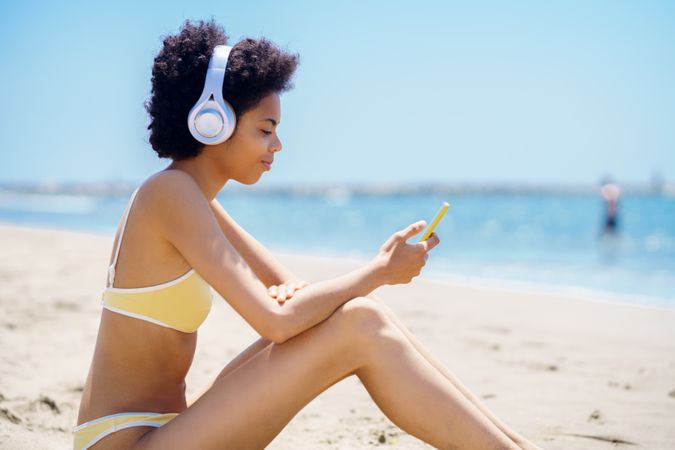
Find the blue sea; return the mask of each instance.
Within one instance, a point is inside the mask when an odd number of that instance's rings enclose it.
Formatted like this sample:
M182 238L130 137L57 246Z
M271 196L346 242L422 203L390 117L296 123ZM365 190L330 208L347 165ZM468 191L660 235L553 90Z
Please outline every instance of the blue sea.
M422 275L427 278L487 286L553 291L660 307L675 307L675 197L658 194L625 194L620 199L617 234L603 234L604 204L598 195L590 193L539 193L363 194L344 189L331 191L320 195L279 192L256 193L228 192L227 186L218 196L219 201L240 224L271 250L299 253L370 258L392 233L422 219L429 223L445 200L452 205L436 230L442 242L432 252ZM0 222L93 232L112 236L129 199L130 192L123 195L77 195L21 193L0 190Z

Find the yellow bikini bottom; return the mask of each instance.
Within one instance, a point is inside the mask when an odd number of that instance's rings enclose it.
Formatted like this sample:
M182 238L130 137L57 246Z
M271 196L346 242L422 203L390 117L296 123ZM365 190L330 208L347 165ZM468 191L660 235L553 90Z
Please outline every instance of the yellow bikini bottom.
M120 413L104 416L82 424L73 428L74 436L74 450L85 450L89 448L105 437L117 431L133 427L142 426L159 427L167 423L178 415L178 413L164 413L166 414L147 412L129 412L125 413Z

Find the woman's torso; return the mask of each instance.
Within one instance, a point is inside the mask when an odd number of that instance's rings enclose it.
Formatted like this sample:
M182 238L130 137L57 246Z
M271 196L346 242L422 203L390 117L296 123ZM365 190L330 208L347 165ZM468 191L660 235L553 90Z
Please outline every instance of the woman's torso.
M194 355L197 333L185 333L145 321L132 318L103 309L93 358L83 391L78 420L78 424L109 414L132 411L179 412L186 408L184 379L190 367ZM158 226L144 202L141 188L129 210L126 226L120 220L109 264L113 263L114 252L124 228L114 275L114 288L134 288L157 285L179 278L191 269L188 263L176 249L157 232Z

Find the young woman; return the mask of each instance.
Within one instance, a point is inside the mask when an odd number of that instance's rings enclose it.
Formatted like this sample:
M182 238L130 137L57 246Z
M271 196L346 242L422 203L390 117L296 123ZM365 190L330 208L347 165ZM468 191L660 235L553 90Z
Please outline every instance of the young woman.
M185 22L177 35L166 37L153 66L152 95L146 107L152 118L150 143L160 157L172 159L170 166L148 178L133 194L115 237L96 348L83 392L75 434L75 449L253 449L265 447L306 404L327 388L350 375L358 376L379 408L403 430L438 448L536 448L498 420L432 356L373 291L381 285L408 283L421 272L430 250L440 243L435 233L426 242L409 244L405 241L423 230L423 221L392 234L369 264L337 278L307 284L289 271L228 215L215 196L230 179L247 185L256 184L283 146L276 131L281 121L279 94L293 87L290 81L299 57L284 52L265 39L244 39L229 50L225 33L215 22ZM198 328L210 310L213 287L262 337L231 361L198 397L189 402L185 395L185 378L193 358ZM212 98L207 89L216 85ZM230 114L220 110L231 106Z

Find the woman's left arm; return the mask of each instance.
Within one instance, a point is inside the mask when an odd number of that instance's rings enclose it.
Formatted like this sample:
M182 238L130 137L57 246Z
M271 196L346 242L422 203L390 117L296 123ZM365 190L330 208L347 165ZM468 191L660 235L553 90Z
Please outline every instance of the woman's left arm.
M282 264L259 242L250 234L245 230L229 215L215 198L210 203L211 208L223 233L237 251L246 261L256 275L268 289L275 286L301 282L301 278L294 274Z

